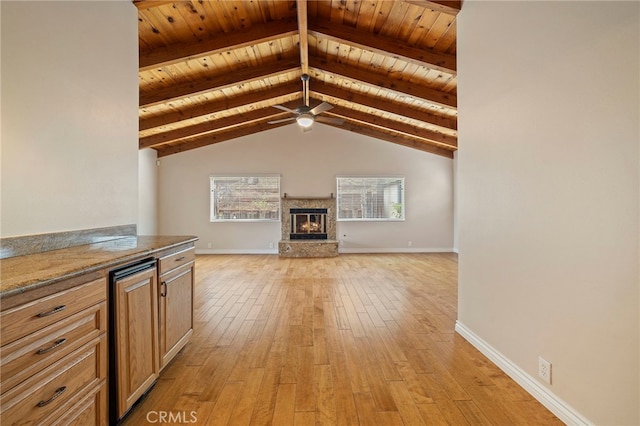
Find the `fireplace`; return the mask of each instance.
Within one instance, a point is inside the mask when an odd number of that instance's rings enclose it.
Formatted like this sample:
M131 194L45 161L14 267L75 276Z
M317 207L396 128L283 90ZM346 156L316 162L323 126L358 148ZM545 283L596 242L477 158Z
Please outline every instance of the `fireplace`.
M336 238L336 201L332 194L327 198L295 197L289 197L285 193L281 203L282 219L281 223L282 239L278 244L278 254L283 257L330 257L338 255L338 242Z
M291 219L290 240L303 240L307 239L320 240L326 240L328 236L327 233L327 215L328 209L324 208L290 208Z

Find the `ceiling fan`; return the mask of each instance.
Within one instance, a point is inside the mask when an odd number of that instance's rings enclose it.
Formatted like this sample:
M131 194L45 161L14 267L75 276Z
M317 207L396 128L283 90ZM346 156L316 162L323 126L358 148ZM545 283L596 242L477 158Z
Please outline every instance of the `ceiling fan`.
M268 122L270 124L275 124L295 120L304 132L312 130L311 129L312 124L316 121L331 124L340 125L344 123L343 119L320 116L318 115L333 108L333 105L326 102L323 102L312 108L308 104L308 89L310 76L304 73L301 77L303 84L303 97L305 103L301 106L294 109L290 109L281 105L274 105L274 107L294 114L296 116Z

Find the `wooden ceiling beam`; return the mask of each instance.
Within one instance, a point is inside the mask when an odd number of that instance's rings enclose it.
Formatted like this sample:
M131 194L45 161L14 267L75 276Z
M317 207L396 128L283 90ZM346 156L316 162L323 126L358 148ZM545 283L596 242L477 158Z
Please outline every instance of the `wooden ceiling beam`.
M184 108L180 108L172 112L139 120L139 130L141 131L174 123L202 116L215 114L227 110L238 108L256 103L265 101L265 93L271 98L276 98L302 92L300 82L296 81L279 85L266 87L259 91L243 94L237 96L199 105Z
M275 124L269 124L267 122L277 118L274 116L269 116L256 121L246 122L242 125L228 128L208 134L157 147L158 157L166 156L234 139L291 124L287 122ZM444 148L430 144L418 138L409 136L403 133L389 131L366 125L356 121L347 121L341 125L335 125L324 123L319 124L328 125L343 130L349 131L415 149L453 159L453 150ZM275 115L282 115L280 112ZM344 117L348 120L352 118Z
M356 92L346 90L334 85L327 84L321 81L313 81L311 84L311 93L314 93L340 99L345 101L392 114L427 123L448 130L457 130L457 118L453 117L435 114L414 108L408 105L394 102Z
M218 34L214 37L200 41L172 45L161 50L140 54L139 67L140 72L181 62L192 60L262 43L297 34L298 26L294 20L283 20L261 25L252 26L244 30Z
M299 42L300 60L302 75L308 75L309 71L309 56L308 33L307 0L296 0L297 17L299 38ZM305 89L303 92L304 99L303 100L304 105L309 105L309 100L308 79L303 79L303 84L305 85Z
M158 157L162 157L190 150L210 145L253 134L291 124L287 122L275 124L267 124L272 118L266 118L258 122L247 123L246 125L235 127L191 140L165 146L157 149Z
M189 138L204 136L212 133L259 120L267 118L272 119L278 119L285 118L292 115L272 107L266 107L243 113L208 121L198 124L164 132L142 138L139 141L139 149L154 147L165 144L175 142ZM291 109L299 106L299 101L284 103L283 105Z
M375 128L357 123L350 122L346 122L341 125L337 125L325 123L320 124L331 126L336 128L350 131L377 139L382 140L407 147L453 159L453 151L435 146L406 135L398 133L391 133L382 131Z
M365 69L361 69L338 62L328 61L311 55L310 60L311 68L339 75L350 80L357 81L375 87L381 88L406 96L416 99L421 99L429 103L447 108L457 109L457 97L452 94L436 90L406 81L393 79L387 74L375 73Z
M460 12L462 5L462 0L403 0L403 2L437 11L443 13L456 16Z
M335 106L326 113L343 118L354 120L366 126L371 126L386 130L404 134L409 137L415 137L437 146L453 150L457 149L457 138L455 137L432 131L409 124L386 119L373 115L339 106Z
M351 27L331 22L325 22L311 21L309 25L309 31L314 36L331 40L383 55L386 57L390 56L416 65L438 70L451 75L457 75L456 56L437 52L427 48L420 48L409 45L399 40L377 34L366 33Z
M307 0L296 0L297 17L299 38L300 60L302 74L308 74L309 70L308 39ZM308 98L305 103L308 105Z
M195 81L189 81L170 87L153 90L140 94L140 107L142 108L161 103L165 103L182 98L194 96L208 92L245 84L254 81L267 79L271 77L290 72L299 72L299 65L298 60L282 60L275 63L267 63L263 64L259 67L249 67L218 74L207 78Z
M147 9L149 8L162 6L168 4L172 4L176 2L176 0L133 0L133 4L135 5L137 9Z

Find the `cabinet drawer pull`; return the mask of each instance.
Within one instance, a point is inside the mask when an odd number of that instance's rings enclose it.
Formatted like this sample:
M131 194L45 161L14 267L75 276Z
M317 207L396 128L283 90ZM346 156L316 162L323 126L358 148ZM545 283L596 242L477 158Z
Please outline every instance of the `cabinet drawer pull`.
M182 256L180 257L175 259L176 262L184 260L186 257L187 256Z
M66 343L66 338L62 338L60 339L55 341L55 343L51 346L47 348L42 348L37 351L36 354L41 355L46 353Z
M42 312L37 314L36 316L40 318L46 317L57 313L66 309L66 305L60 305L47 312Z
M36 404L39 407L43 407L47 405L52 402L66 391L67 387L66 386L62 386L56 390L52 396L52 397L47 400L42 400Z
M166 297L167 295L167 283L168 282L164 281L160 285L164 287L164 290L161 290L160 296L162 297Z

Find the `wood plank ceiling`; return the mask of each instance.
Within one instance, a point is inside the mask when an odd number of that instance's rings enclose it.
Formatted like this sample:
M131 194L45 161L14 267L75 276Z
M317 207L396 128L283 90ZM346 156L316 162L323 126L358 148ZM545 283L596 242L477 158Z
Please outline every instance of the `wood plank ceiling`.
M268 122L293 117L292 113L273 107L280 104L291 110L304 105L302 74L309 74L308 106L313 107L325 101L334 106L319 115L345 120L341 125L316 122L313 126L328 125L450 158L457 147L456 18L461 1L391 0L304 0L186 1L134 0L139 17L139 79L140 97L139 120L139 147L156 149L161 157L286 125L298 126L295 121L273 124Z

